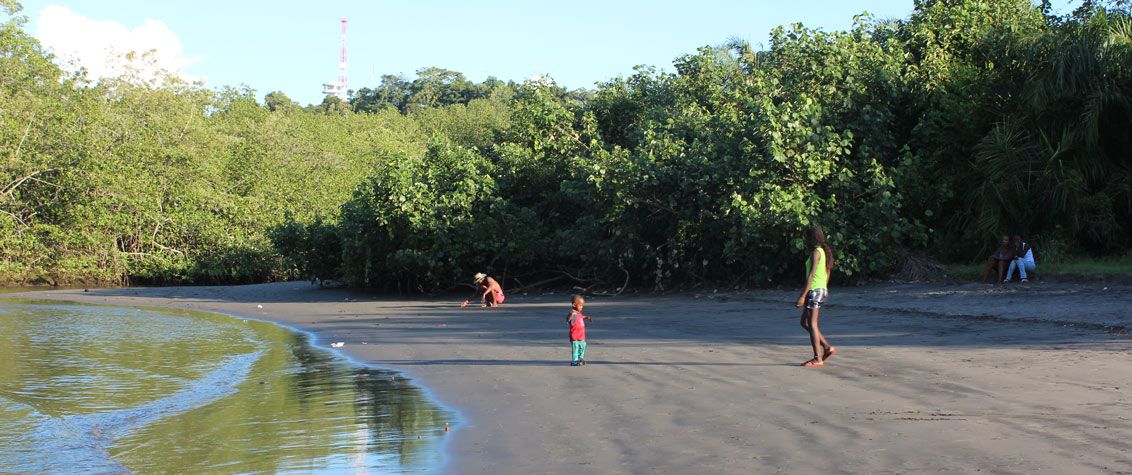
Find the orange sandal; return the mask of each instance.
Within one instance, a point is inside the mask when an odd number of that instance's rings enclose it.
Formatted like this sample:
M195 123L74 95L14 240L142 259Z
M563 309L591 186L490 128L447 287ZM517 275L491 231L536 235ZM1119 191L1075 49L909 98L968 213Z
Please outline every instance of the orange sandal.
M824 361L814 358L801 364L801 366L808 367L817 367L824 366Z

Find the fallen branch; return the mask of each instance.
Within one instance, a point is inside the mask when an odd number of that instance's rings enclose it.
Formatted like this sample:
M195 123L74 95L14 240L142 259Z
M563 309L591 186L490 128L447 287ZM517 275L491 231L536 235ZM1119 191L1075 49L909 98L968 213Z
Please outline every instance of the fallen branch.
M628 284L630 280L630 273L622 267L621 269L625 274L625 279L623 283L623 284L615 295L616 296L621 294L626 289Z
M580 282L582 283L589 282L585 279L583 279L576 277L565 271L560 270L556 272L558 272L571 279L577 282Z
M459 288L463 288L465 287L474 289L475 286L465 283L454 283L454 284L444 289L434 290L425 294L433 297L446 294L455 290Z
M558 281L566 278L566 276L558 276L536 282L529 285L509 290L509 292L520 292L528 289L535 288L539 286Z
M593 295L602 296L606 296L615 297L621 295L627 287L630 280L630 274L627 270L622 267L619 268L625 273L625 279L622 286L620 287L616 293L598 292L593 293Z
M728 288L728 289L732 289L736 288L742 279L747 275L747 271L745 271L741 273L739 277L734 280Z

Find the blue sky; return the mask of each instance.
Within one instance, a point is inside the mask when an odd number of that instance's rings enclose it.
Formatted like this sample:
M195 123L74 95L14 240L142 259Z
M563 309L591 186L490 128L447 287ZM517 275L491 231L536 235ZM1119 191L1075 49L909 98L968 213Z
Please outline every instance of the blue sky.
M851 27L853 16L867 10L879 18L905 18L912 12L913 0L878 0L852 3L840 0L748 1L701 0L697 1L583 0L564 2L502 0L480 1L428 0L314 2L304 1L214 1L177 2L145 0L76 1L24 0L29 30L47 43L49 31L70 36L71 42L87 42L106 33L88 32L83 26L41 27L42 14L50 5L64 6L79 17L100 22L103 27L115 22L121 31L140 29L146 24L168 27L156 36L160 44L180 42L175 63L187 75L206 78L209 87L246 84L256 90L259 97L278 89L303 104L321 101L320 85L336 79L339 19L349 19L350 89L376 85L381 74L411 73L424 66L437 66L460 71L476 82L493 75L501 79L520 81L535 74L548 74L568 88L591 87L597 82L632 73L633 65L648 64L671 70L672 60L701 46L719 44L734 36L756 44L765 43L772 27L795 22L832 31Z

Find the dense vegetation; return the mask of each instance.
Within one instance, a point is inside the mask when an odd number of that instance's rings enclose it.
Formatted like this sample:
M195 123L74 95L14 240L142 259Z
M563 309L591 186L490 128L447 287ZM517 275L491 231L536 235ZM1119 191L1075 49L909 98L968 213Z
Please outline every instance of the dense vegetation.
M547 81L473 83L456 71L423 68L413 80L393 75L351 97L302 108L278 91L259 102L250 90L211 91L167 77L155 82L127 76L93 83L61 71L27 32L11 6L0 40L0 282L251 282L294 277L342 278L355 285L414 291L440 288L482 269L521 284L554 276L619 287L624 281L657 289L700 283L757 285L800 276L801 230L818 223L827 229L842 279L884 273L911 253L966 263L979 258L1002 232L1028 234L1047 259L1069 254L1124 255L1132 238L1132 27L1126 1L1084 3L1071 15L1059 16L1026 0L916 0L913 15L900 21L860 17L850 31L825 32L796 25L775 29L763 51L738 40L676 58L674 73L646 67L588 90L568 91Z

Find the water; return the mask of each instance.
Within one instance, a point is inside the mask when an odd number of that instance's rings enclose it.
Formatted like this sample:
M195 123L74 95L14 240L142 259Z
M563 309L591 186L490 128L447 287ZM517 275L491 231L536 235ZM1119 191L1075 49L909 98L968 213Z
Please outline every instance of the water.
M0 300L0 473L209 473L368 472L395 473L433 471L441 465L445 423L453 416L397 373L359 366L310 345L307 335L267 323L193 312Z

